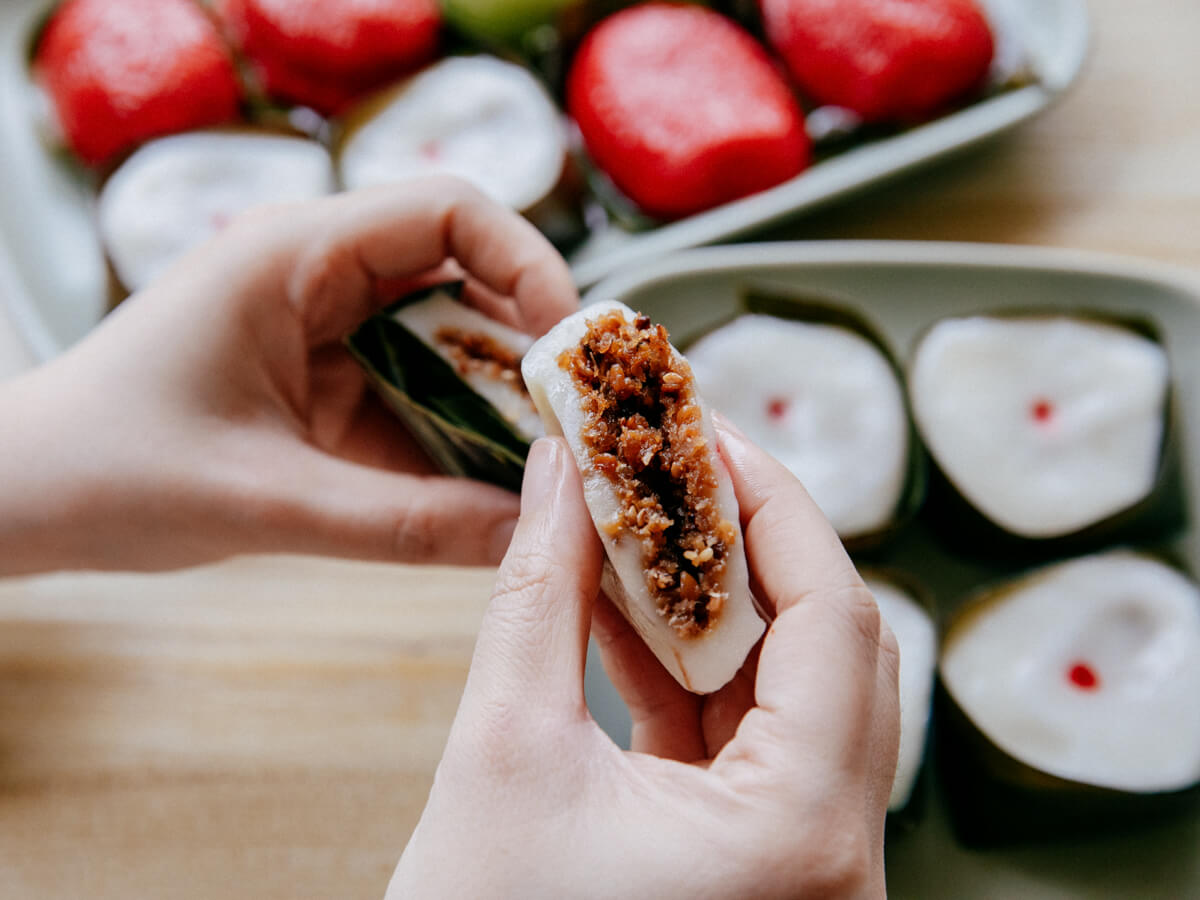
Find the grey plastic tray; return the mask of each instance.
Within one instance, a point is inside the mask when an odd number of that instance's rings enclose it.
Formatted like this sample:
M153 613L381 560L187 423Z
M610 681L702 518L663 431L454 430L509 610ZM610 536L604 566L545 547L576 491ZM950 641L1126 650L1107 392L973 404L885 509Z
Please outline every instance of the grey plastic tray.
M1154 319L1163 333L1171 364L1182 429L1185 483L1193 516L1200 508L1200 353L1200 273L1103 255L1011 246L898 242L804 242L701 248L676 253L650 265L604 280L587 295L586 302L616 298L664 323L673 336L685 337L733 313L739 287L749 281L838 302L875 325L901 359L906 357L917 334L941 316L1007 308L1085 309L1137 314ZM890 897L918 900L1005 898L1064 900L1071 898L1200 898L1200 814L1122 836L989 851L966 851L952 837L935 784L924 818L914 830L891 840L887 856ZM939 608L948 608L967 591L1009 570L954 557L916 525L881 559L884 564L910 572L932 591ZM589 659L588 694L594 716L619 741L628 742L628 716L592 653ZM1195 572L1200 572L1200 533L1192 529L1179 538L1177 550Z

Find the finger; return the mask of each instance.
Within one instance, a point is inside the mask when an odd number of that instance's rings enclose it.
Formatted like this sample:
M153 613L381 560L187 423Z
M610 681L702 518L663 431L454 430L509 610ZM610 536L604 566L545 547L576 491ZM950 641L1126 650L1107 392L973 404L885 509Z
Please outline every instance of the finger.
M516 703L527 711L549 712L575 718L588 718L584 695L584 670L592 603L599 590L603 555L598 536L584 503L581 479L563 439L546 438L536 441L528 459L521 500L521 516L510 547L499 572L492 599L484 618L462 703L467 715L486 711L511 710Z
M520 313L515 300L497 293L470 276L455 260L449 259L436 268L420 276L401 278L377 278L374 283L374 289L381 307L412 293L450 282L464 282L462 300L492 318L519 331L523 325Z
M489 317L518 330L524 330L524 324L520 310L515 300L498 294L477 280L465 275L465 281L462 297L463 301L483 312Z
M755 688L759 717L770 717L770 725L809 745L808 751L839 765L861 765L866 751L862 742L874 704L880 655L880 619L878 609L831 527L794 476L725 421L718 421L719 446L731 472L743 519L749 562L763 588L764 601L773 604L778 614L763 643Z
M466 276L460 266L454 260L448 259L437 267L421 274L398 277L376 278L374 282L374 291L381 306L385 306L407 295L441 284L463 280Z
M424 449L387 406L372 391L362 394L360 403L337 441L323 448L344 460L373 468L421 476L435 476L443 473Z
M752 574L761 591L759 598L773 614L780 613L812 592L832 591L861 584L861 579L831 525L796 477L781 464L746 438L744 434L718 413L714 415L720 451L733 480Z
M706 758L708 753L700 725L700 713L702 698L685 690L659 662L636 631L606 596L601 595L593 606L592 631L606 673L628 708L632 724L630 750L687 762Z
M308 439L317 447L346 460L391 471L425 475L436 475L439 470L397 417L368 386L362 369L341 344L315 349L310 355L309 372L309 405L311 410L307 432Z
M578 298L565 263L552 246L524 217L495 203L458 178L431 178L394 186L338 195L313 204L289 284L289 296L313 345L341 338L382 304L375 283L425 273L451 258L492 292L515 300L524 330L539 335L577 307Z
M414 278L376 280L374 288L382 306L419 291L450 282L464 282L460 300L482 312L489 317L517 330L523 330L524 326L516 301L498 294L464 272L456 262L450 260L426 275Z
M878 612L866 588L851 588L829 594L813 594L780 614L769 629L761 650L755 686L756 710L751 714L769 719L769 731L816 761L821 761L832 770L858 770L866 764L864 737L868 735L875 704L880 653Z

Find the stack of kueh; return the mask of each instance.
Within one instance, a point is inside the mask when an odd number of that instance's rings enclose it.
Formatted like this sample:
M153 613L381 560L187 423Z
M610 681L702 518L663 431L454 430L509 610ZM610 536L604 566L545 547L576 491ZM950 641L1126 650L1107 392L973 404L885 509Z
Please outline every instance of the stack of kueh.
M797 474L854 554L901 647L901 753L890 806L892 826L912 827L922 819L932 772L942 784L957 833L966 844L992 844L1126 827L1189 805L1200 797L1200 589L1159 551L1184 526L1179 429L1173 409L1170 359L1152 321L1089 311L988 312L938 319L916 338L903 360L852 302L790 295L752 285L744 290L737 313L680 340L698 393ZM534 405L555 405L557 429L564 414L563 348L537 351L532 399L517 374L531 339L490 322L454 300L455 286L399 301L348 341L380 389L447 471L515 486L529 442L541 431ZM925 581L938 579L910 550L926 539L951 558L993 574L965 596L933 596ZM670 669L674 647L688 649L685 631L647 639ZM926 745L936 718L937 753Z

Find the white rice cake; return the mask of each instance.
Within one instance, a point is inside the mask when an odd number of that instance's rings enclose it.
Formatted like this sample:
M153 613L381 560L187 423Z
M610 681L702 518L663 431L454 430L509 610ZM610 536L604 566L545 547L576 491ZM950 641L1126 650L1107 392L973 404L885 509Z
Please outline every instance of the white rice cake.
M284 135L246 131L199 131L170 136L149 142L132 154L105 183L98 197L98 223L103 244L119 280L131 292L146 286L177 258L217 233L241 212L261 204L309 200L333 192L335 184L332 162L324 147L312 140Z
M943 682L956 703L997 747L1035 769L1091 785L1136 792L1172 791L1188 787L1200 778L1200 590L1179 572L1153 559L1122 550L1067 561L1039 571L966 616L947 636L940 663Z
M873 577L866 577L865 582L879 606L881 617L889 625L897 640L900 654L899 687L900 711L900 744L897 768L889 803L889 812L901 809L909 803L920 770L925 748L932 707L932 694L937 661L937 639L936 628L930 616L914 599L892 582Z
M352 114L349 130L341 145L337 164L342 183L349 190L435 174L455 175L469 181L498 202L519 211L527 211L550 193L560 180L565 164L567 147L566 128L560 112L538 80L524 67L485 55L447 57L416 74L380 98L367 101L368 108Z
M981 513L1010 532L1026 538L1052 538L1072 533L1138 503L1153 489L1159 465L1168 383L1168 362L1162 347L1152 341L1117 325L1069 317L1000 318L979 316L941 320L922 339L912 361L909 383L913 413L925 444L955 487Z

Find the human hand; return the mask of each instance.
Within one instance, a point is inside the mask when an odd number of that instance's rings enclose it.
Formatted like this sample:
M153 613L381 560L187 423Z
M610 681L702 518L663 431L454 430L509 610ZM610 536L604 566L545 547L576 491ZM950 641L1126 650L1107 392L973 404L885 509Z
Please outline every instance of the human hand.
M556 439L538 441L530 455L522 497L522 515L482 627L468 681L424 814L395 872L388 897L511 897L796 898L884 896L883 831L899 735L897 644L832 529L794 476L728 426L719 422L720 449L734 480L756 593L775 618L763 642L730 684L707 698L689 694L673 680L607 600L596 601L603 554L582 498L581 481L566 445ZM582 681L590 621L611 679L629 706L634 725L631 752L623 752L596 726L585 705Z
M566 264L530 224L457 180L443 178L252 212L112 312L82 343L48 365L0 387L0 411L14 426L0 465L0 574L71 567L157 569L193 564L241 552L288 551L419 562L496 563L506 549L519 508L517 496L489 485L438 476L399 423L372 394L341 338L406 285L466 273L468 297L490 315L537 336L578 306Z

